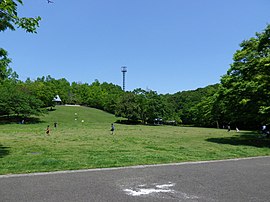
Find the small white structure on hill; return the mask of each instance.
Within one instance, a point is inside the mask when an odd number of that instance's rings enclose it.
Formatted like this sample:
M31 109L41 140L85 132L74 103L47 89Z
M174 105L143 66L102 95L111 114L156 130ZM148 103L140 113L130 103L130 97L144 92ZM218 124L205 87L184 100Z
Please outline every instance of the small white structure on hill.
M56 103L57 104L61 104L62 100L61 102L61 99L59 95L56 95L52 101Z

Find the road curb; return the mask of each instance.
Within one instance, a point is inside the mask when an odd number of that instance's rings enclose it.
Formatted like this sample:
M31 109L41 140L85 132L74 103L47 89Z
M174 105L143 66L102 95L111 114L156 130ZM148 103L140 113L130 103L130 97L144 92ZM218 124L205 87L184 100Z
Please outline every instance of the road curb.
M39 172L35 173L19 174L14 174L0 175L0 179L3 178L22 177L41 176L49 175L62 174L81 173L87 172L100 171L108 171L117 170L132 169L149 168L153 167L172 166L190 165L203 164L211 163L228 162L233 161L250 160L255 159L270 158L270 156L260 156L256 157L252 157L240 158L230 159L218 160L200 161L186 162L174 163L162 164L144 165L140 165L123 167L103 168L88 169L76 170L55 171L49 172Z

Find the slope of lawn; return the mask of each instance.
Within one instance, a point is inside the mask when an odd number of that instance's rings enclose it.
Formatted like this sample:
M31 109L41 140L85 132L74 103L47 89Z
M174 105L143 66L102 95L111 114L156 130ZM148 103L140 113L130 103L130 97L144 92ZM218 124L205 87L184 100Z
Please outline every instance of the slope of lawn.
M242 131L238 133L234 131L229 132L221 129L212 129L188 127L160 126L127 125L115 124L116 131L114 135L111 135L110 128L111 123L115 122L118 119L112 115L99 110L85 107L73 106L57 106L54 111L49 112L47 115L40 117L40 122L34 124L26 122L25 124L0 124L0 174L21 173L96 168L127 166L134 165L167 163L189 161L196 161L233 158L270 155L270 143L269 139L261 138L258 134L247 131ZM50 125L51 130L49 137L45 132L47 125ZM58 123L55 129L53 125L54 121Z

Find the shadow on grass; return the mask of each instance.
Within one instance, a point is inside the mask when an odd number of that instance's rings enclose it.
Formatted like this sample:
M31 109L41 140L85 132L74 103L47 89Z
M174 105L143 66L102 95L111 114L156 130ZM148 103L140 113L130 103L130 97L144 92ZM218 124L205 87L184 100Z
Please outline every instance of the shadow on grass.
M221 144L239 145L248 146L258 147L261 148L266 147L270 148L270 139L268 138L262 137L257 134L251 133L239 133L241 134L230 137L214 138L210 138L206 139L206 141Z
M40 119L39 118L31 117L24 118L20 116L0 116L0 125L7 124L12 124L16 123L21 124L23 122L25 124L34 124L41 123Z
M144 124L140 121L138 121L134 120L136 121L132 120L117 120L115 123L126 125L142 125Z
M7 155L9 154L9 147L6 147L0 144L0 158L2 158Z

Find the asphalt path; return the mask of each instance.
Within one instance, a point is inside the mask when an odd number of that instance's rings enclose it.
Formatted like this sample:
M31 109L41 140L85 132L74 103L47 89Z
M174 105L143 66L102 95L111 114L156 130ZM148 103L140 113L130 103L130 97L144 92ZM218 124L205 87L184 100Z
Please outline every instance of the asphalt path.
M212 202L212 201L263 202L270 201L270 157L260 157L256 158L239 159L220 161L200 162L150 166L139 166L123 168L105 169L100 169L46 173L42 173L17 175L0 175L0 202L26 201L28 202L51 201L62 201L69 202L86 201L117 202L126 201L130 202L135 201L160 201L164 202L169 201L199 201Z

